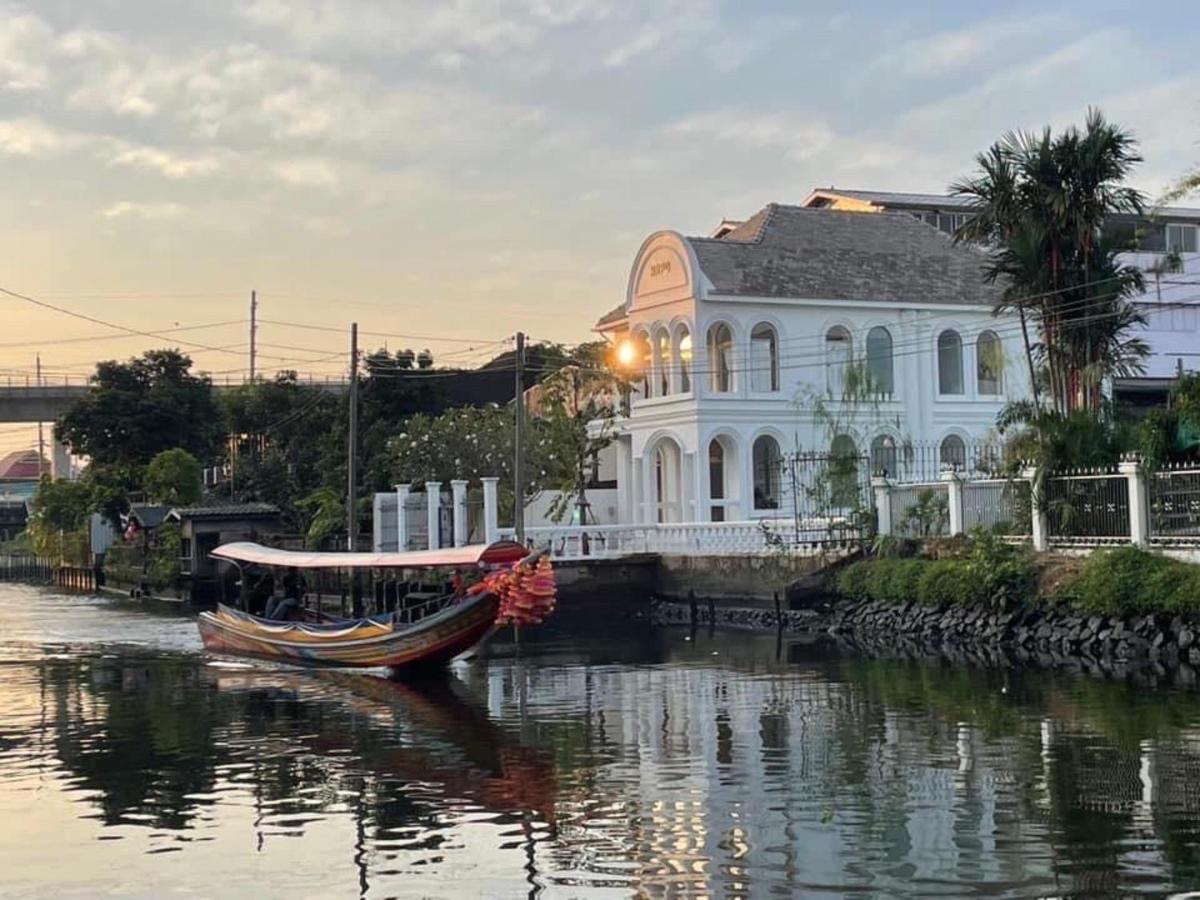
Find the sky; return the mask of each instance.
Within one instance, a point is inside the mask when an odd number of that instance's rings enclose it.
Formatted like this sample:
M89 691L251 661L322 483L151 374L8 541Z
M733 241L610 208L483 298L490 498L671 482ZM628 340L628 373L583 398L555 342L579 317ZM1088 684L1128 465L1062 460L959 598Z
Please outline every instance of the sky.
M662 227L705 235L724 217L743 218L767 202L800 202L813 186L936 191L971 171L973 156L1008 130L1080 123L1090 103L1137 134L1145 160L1135 182L1152 196L1200 160L1200 59L1194 51L1195 6L1165 1L1132 14L1125 3L908 4L682 0L108 0L0 3L0 183L7 214L0 219L0 287L105 323L165 336L134 335L0 294L0 383L30 378L39 353L48 380L83 380L98 359L124 358L154 346L177 343L218 380L241 378L247 365L249 293L260 299L260 372L288 368L327 376L344 371L348 324L358 320L367 346L429 348L443 364L484 360L518 329L548 341L584 341L594 320L622 300L630 265L643 237ZM0 425L0 451L31 445L31 430Z

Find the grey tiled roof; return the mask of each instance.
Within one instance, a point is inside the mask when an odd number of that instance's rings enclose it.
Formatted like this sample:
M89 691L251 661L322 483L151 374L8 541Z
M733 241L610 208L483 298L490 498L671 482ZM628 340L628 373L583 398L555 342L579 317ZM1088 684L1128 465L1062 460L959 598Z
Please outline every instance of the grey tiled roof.
M267 503L252 502L248 503L185 507L172 510L170 516L177 518L252 518L276 516L281 512L276 506Z
M168 506L147 504L132 504L130 508L130 516L136 518L142 527L151 529L160 526L172 509Z
M623 303L605 314L596 322L594 327L598 329L611 324L624 320L627 316L625 304Z
M975 248L954 245L948 236L905 212L856 213L770 204L722 239L688 237L703 272L713 284L713 293L730 295L914 303L949 303L991 306L999 297L1000 289L983 281L984 256Z
M957 208L972 209L976 203L967 197L944 194L937 194L859 190L845 190L831 187L827 189L818 187L816 190L877 204L887 208L924 208L944 210Z

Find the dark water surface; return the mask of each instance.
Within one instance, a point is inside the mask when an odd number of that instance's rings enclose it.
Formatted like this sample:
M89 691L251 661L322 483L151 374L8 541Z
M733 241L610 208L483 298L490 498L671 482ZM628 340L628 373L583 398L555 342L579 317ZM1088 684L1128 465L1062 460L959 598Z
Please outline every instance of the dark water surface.
M1163 896L1200 888L1200 696L1055 673L972 670L939 663L869 660L815 644L729 633L707 634L637 624L577 627L565 619L519 648L499 639L483 657L454 666L448 678L416 687L367 674L313 674L204 656L192 622L3 584L0 588L0 894L47 897L658 897L940 897Z

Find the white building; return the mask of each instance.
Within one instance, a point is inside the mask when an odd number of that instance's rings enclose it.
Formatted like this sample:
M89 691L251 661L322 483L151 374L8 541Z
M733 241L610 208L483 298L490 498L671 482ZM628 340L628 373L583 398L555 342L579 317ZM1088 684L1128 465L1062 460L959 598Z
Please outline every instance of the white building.
M1106 227L1123 233L1139 250L1124 255L1124 263L1138 267L1145 273L1146 292L1133 300L1147 320L1139 335L1152 348L1142 377L1117 380L1111 387L1115 399L1129 406L1161 404L1177 372L1200 367L1200 286L1195 277L1200 268L1200 209L1174 207L1158 209L1144 219L1124 214L1111 216ZM813 190L801 205L808 207L860 212L901 211L909 213L950 234L972 214L972 202L967 198L943 195L830 188Z
M912 442L934 442L945 462L962 462L968 444L987 435L1004 403L1029 392L1019 322L991 315L997 289L982 283L983 256L906 212L856 213L771 204L742 223L724 223L711 237L687 237L669 230L648 236L634 259L624 304L601 319L596 330L623 347L626 360L644 372L616 447L620 522L628 523L728 521L791 515L791 485L781 458L796 451L863 460L857 471L880 466L893 471L905 465L904 448Z

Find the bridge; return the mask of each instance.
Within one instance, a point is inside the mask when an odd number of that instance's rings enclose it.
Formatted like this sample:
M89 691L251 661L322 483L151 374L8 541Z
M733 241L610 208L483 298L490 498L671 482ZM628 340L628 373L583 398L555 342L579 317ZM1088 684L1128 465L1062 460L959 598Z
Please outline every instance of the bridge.
M75 403L87 394L90 386L85 382L75 383L66 382L61 384L23 385L0 385L0 423L31 423L55 421ZM347 389L348 381L299 381L302 386L314 387L332 393L342 393ZM233 389L241 384L214 384L214 388L218 393Z

